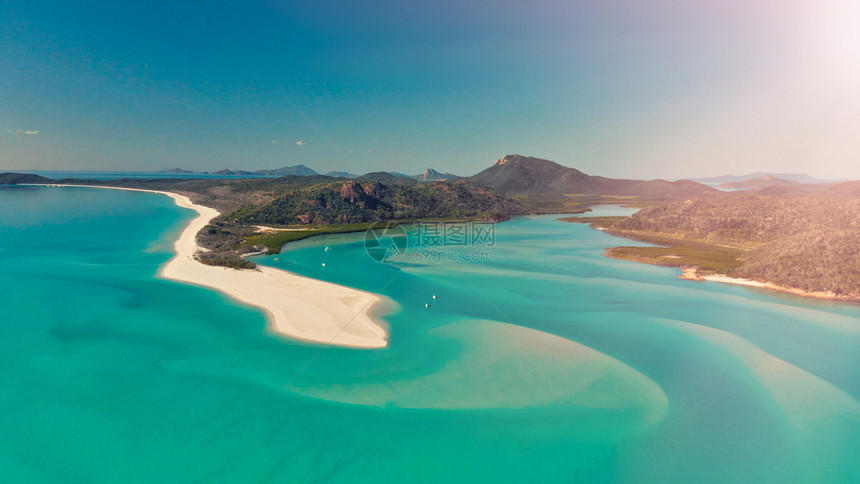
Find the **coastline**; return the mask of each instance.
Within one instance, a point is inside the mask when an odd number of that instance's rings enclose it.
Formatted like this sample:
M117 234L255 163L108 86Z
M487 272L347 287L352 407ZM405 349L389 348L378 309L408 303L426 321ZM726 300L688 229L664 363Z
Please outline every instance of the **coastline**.
M683 273L677 277L680 279L694 281L706 281L760 288L791 295L822 300L845 302L860 303L860 294L839 294L823 291L807 291L799 288L783 286L768 282L764 282L748 279L730 277L724 274L713 273L701 274L698 267L694 265L668 264L661 264L646 260L638 260L633 258L617 257L612 254L611 247L607 247L603 255L608 258L632 262L680 268ZM593 224L589 224L590 227L616 237L644 241L652 243L658 243L647 239L640 239L602 227L598 227ZM663 258L673 258L667 255ZM565 220L557 219L561 221L570 222Z
M747 279L735 278L720 274L703 275L699 274L697 268L693 267L687 267L682 269L683 273L677 278L681 279L695 281L707 281L761 288L792 295L816 299L847 302L860 302L860 297L848 295L841 295L830 292L816 291L805 291L801 289L781 286L768 282L763 283L758 281Z
M767 284L748 279L736 278L731 277L721 274L702 275L698 273L698 269L694 267L685 267L683 271L682 275L678 276L679 279L698 281L706 281L717 282L754 287L762 287L767 288Z
M170 192L129 188L80 185L52 185L52 187L74 187L124 190L160 194L170 197L179 207L193 210L198 213L183 230L174 245L175 255L159 270L159 277L214 289L244 303L261 308L267 313L270 329L280 335L310 342L357 348L382 348L388 345L386 330L371 314L383 300L380 296L344 286L309 278L278 269L260 266L255 270L239 270L202 264L194 258L196 252L204 249L196 243L196 234L221 212L215 209L194 203L186 196Z

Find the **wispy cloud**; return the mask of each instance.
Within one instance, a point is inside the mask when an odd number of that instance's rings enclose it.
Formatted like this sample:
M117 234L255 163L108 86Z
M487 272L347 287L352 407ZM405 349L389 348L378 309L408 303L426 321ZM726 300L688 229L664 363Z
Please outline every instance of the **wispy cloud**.
M29 130L24 132L25 135L36 135L40 134L40 131L38 130Z
M271 143L274 144L278 144L278 140L272 140Z
M297 141L296 144L301 147L305 145L305 142L301 141Z
M9 129L8 132L13 134L22 135L20 134L27 135L36 135L40 134L40 130L31 130L13 129Z

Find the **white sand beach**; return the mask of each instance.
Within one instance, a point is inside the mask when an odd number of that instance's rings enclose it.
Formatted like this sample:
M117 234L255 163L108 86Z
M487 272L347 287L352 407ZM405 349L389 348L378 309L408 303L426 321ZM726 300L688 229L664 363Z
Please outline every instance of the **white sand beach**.
M682 275L678 276L681 279L696 281L708 281L762 288L768 289L774 291L804 297L826 300L841 301L860 302L860 295L856 294L837 294L832 292L820 291L808 291L796 288L782 286L768 282L761 282L749 279L735 278L720 274L708 275L701 275L695 267L688 267L683 269Z
M747 279L735 278L724 275L717 274L711 275L701 275L695 267L686 267L680 276L677 276L681 279L697 281L707 281L756 287L767 287L766 284L756 281Z
M239 301L264 309L269 316L270 327L275 332L288 337L319 343L360 348L379 348L387 346L387 332L371 315L374 306L382 301L382 297L366 292L301 276L281 270L260 266L255 270L239 270L205 265L195 260L194 255L201 248L196 241L196 234L220 213L212 208L194 204L188 197L170 192L112 187L80 186L87 188L107 188L155 193L171 197L178 206L194 210L199 214L185 228L174 245L176 254L162 269L160 274L163 278L216 289Z
M756 281L747 279L739 278L734 278L723 275L706 275L701 278L707 281L717 282L740 285L755 287L767 287L767 285L763 283Z

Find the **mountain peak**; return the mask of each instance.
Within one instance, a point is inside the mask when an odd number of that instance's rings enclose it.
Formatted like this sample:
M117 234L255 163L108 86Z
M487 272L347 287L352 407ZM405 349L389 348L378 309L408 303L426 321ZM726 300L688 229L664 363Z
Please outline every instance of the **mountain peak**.
M525 156L518 154L509 154L496 161L495 166L512 165L539 166L551 167L555 168L556 167L560 168L563 166L550 160L543 159L530 156Z
M443 181L452 179L459 178L458 176L451 173L443 173L436 170L432 168L427 168L423 174L413 176L412 178L416 179L420 181Z
M532 157L525 157L519 154L510 154L504 156L500 159L496 161L495 165L504 165L506 164L520 162L528 160L536 160Z

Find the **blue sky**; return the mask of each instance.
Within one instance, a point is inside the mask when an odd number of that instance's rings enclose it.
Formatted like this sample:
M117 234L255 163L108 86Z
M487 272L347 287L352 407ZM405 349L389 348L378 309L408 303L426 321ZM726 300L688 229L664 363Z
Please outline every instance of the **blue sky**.
M200 170L272 168L301 162L319 171L344 170L359 173L385 169L417 174L428 166L469 176L509 152L540 156L592 173L611 176L675 178L761 171L793 171L828 177L860 178L860 145L853 139L860 120L860 34L858 9L850 0L824 0L811 6L798 2L772 2L648 0L569 1L303 2L274 1L91 1L5 0L0 9L0 169L77 169L144 170L177 167Z

